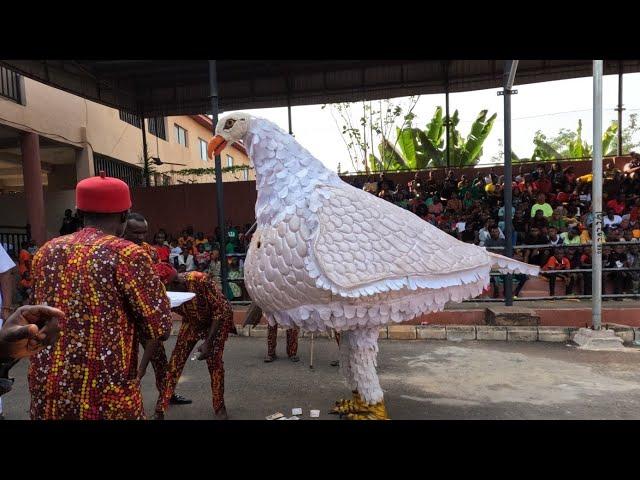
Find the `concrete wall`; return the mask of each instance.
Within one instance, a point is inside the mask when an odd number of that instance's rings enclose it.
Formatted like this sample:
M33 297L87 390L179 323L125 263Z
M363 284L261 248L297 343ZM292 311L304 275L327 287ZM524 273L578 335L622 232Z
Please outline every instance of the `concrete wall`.
M65 190L63 191L45 191L44 196L45 206L46 204L45 216L47 240L58 236L65 208L75 209L75 190ZM0 225L21 226L25 226L27 222L26 201L23 193L11 195L0 195Z
M14 128L22 129L26 127L54 140L81 148L88 142L92 151L126 162L140 166L143 159L142 134L140 129L121 120L119 116L119 111L81 98L26 78L24 84L25 106L6 100L0 99L0 122ZM187 166L172 166L166 165L154 167L157 172L167 174L174 170L189 168L213 167L213 161L203 162L200 157L198 138L208 141L213 137L211 131L190 116L165 117L165 127L167 140L158 139L146 131L149 156L160 157L164 162L181 163ZM249 165L247 155L231 146L227 146L222 153L223 165L226 165L226 154L232 155L235 165ZM175 123L187 130L188 147L184 147L176 142ZM214 177L184 177L174 176L175 180L202 182L212 181ZM242 179L242 172L234 174L225 174L224 181ZM250 178L255 180L255 175L250 171Z

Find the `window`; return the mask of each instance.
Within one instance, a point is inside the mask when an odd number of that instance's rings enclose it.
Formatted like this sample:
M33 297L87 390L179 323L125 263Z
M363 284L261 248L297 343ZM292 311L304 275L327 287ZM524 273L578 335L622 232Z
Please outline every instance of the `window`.
M142 168L102 155L94 153L94 164L95 174L98 175L100 171L104 171L107 176L117 178L124 181L126 183L131 187L135 187L142 186L144 180Z
M178 143L186 147L188 146L187 142L188 140L187 135L187 131L183 128L176 124L174 124L177 143Z
M207 151L208 145L206 141L200 138L199 139L198 138L199 142L200 155L201 159L205 162L207 162L208 157L207 156Z
M141 128L141 121L139 116L137 115L120 110L119 113L120 119L125 122L130 124L138 128Z
M232 156L231 155L227 155L227 167L232 167L233 165L233 160L234 160Z
M249 169L247 168L246 167L243 171L243 179L244 181L248 181L249 179Z
M166 141L167 137L166 136L165 121L164 117L156 117L148 119L148 129L149 133L156 136Z
M10 99L21 104L20 78L20 75L4 67L0 66L0 96Z

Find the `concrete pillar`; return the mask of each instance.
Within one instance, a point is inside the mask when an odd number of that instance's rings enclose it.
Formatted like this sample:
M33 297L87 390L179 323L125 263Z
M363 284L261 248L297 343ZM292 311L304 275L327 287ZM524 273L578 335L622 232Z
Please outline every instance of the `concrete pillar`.
M43 188L38 134L29 132L25 132L21 134L21 147L24 185L27 208L27 220L31 227L31 235L33 240L40 246L46 242L46 232L44 202Z
M88 144L87 133L86 127L81 127L80 131L81 137L84 143L84 147L80 150L76 150L76 176L78 182L84 179L95 175L93 152Z
M78 182L86 178L91 177L95 175L93 154L90 147L86 146L81 150L76 150L76 176Z

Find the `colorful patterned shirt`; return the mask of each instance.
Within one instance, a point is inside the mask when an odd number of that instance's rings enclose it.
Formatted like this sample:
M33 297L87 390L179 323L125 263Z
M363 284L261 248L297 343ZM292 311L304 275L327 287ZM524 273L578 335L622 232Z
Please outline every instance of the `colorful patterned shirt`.
M183 321L188 322L197 327L202 329L201 338L205 338L207 332L213 320L218 319L224 323L220 327L232 327L232 322L233 314L231 306L213 280L205 274L201 272L194 271L185 274L186 286L188 291L196 294L196 297L192 300L183 304L177 312L183 317Z
M155 247L151 245L146 242L142 242L140 246L149 256L150 257L153 264L159 263L160 261L158 252Z
M170 304L164 288L154 270L149 257L142 248L130 242L91 228L86 228L76 233L54 239L43 246L34 257L32 268L34 304L44 303L62 310L67 316L60 324L61 332L56 344L43 350L32 358L29 373L32 419L140 419L145 417L139 384L136 380L138 342L136 328L152 339L168 335L172 325Z

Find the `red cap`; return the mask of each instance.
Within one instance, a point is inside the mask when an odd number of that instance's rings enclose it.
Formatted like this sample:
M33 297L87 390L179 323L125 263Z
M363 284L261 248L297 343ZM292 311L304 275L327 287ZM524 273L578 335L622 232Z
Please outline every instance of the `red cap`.
M129 188L126 183L118 179L110 177L106 177L105 173L101 171L99 176L87 178L79 182L76 187L76 205L77 209L87 212L100 213L118 213L126 211L130 209L132 205Z
M160 278L162 282L165 286L169 284L177 275L177 271L170 265L166 263L159 263L154 265L154 269L156 273Z

